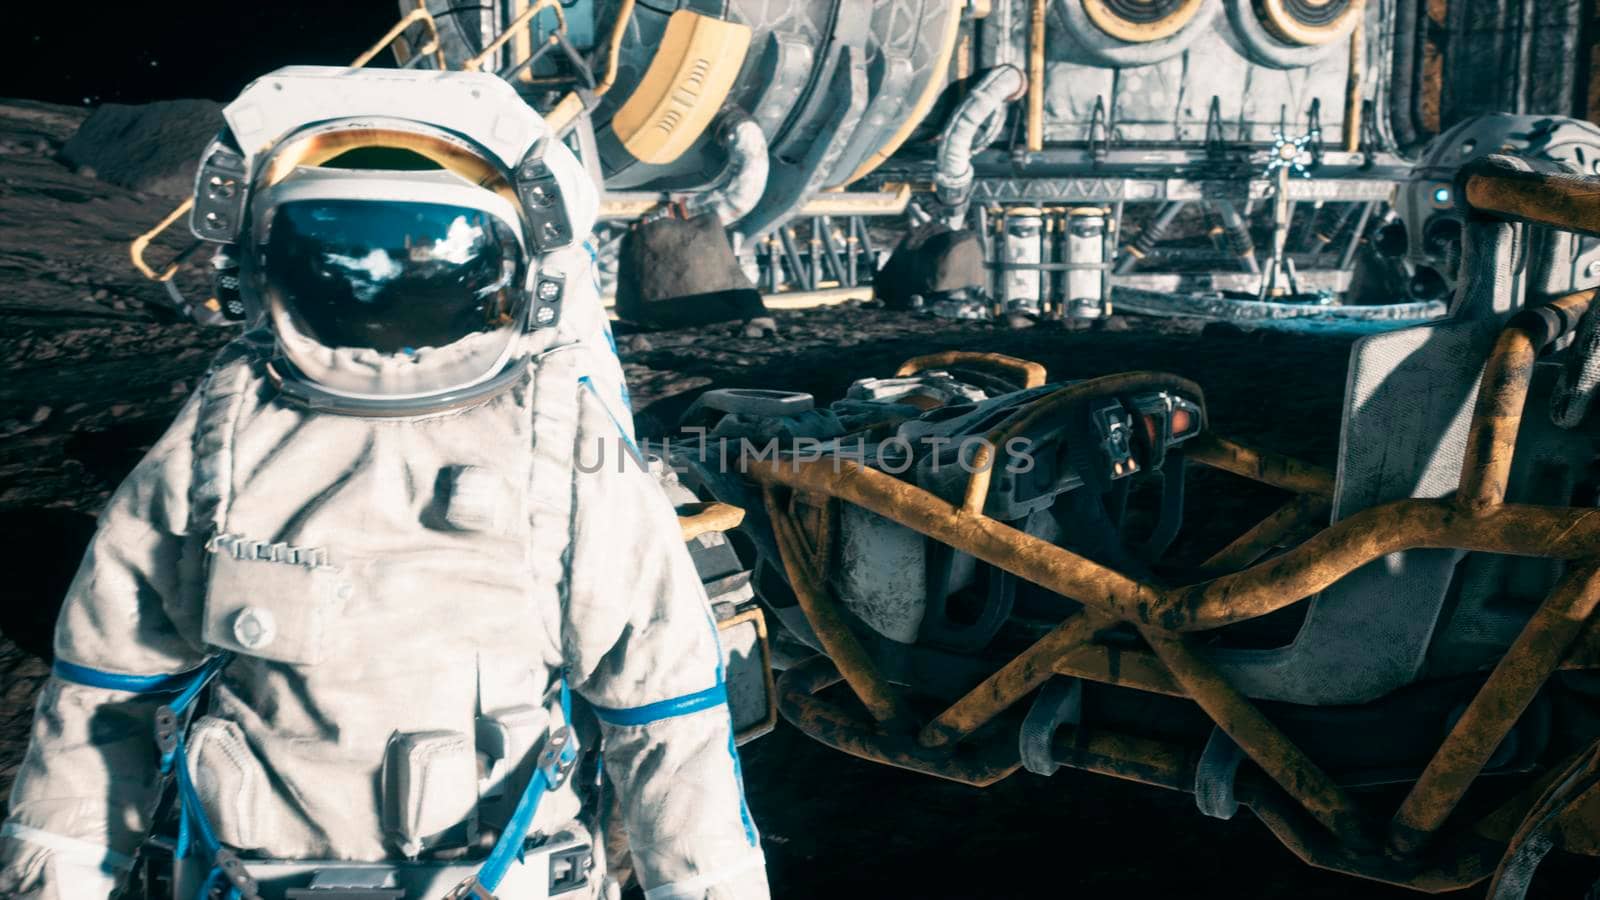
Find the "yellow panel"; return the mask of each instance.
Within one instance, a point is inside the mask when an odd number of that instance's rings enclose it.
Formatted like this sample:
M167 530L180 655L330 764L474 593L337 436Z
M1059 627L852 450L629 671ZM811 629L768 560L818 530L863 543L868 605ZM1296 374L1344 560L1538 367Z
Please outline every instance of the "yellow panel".
M633 157L650 164L665 164L676 160L699 138L721 107L741 67L751 39L749 26L711 18L685 9L672 13L658 48L643 79L613 117L612 130Z
M514 65L522 62L530 56L532 51L531 40L531 34L528 28L524 27L517 30L512 42L512 50L510 63ZM514 18L526 9L529 0L513 0L511 12ZM532 81L532 66L519 73L518 80L525 83Z
M909 184L885 184L882 192L841 192L827 191L814 195L802 205L799 212L800 216L842 215L879 216L891 216L903 213L909 202L912 192Z

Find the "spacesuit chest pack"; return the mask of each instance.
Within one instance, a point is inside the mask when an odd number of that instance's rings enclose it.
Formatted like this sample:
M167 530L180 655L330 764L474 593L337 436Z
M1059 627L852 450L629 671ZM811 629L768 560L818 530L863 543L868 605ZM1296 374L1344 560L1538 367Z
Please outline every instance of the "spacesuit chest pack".
M200 604L194 641L235 656L188 744L194 780L225 845L286 859L412 857L432 847L462 846L484 827L503 827L546 735L562 724L554 698L561 661L560 612L564 554L569 541L580 351L555 349L537 355L522 382L471 407L419 417L389 418L331 415L283 403L263 374L262 344L245 338L223 355L203 391L196 435L192 535L205 535L200 565L191 567ZM534 828L551 828L578 816L580 801L569 788L544 802Z

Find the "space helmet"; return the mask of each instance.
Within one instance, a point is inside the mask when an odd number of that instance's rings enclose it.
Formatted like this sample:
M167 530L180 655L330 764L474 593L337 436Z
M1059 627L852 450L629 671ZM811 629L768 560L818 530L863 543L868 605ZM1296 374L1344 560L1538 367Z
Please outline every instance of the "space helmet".
M482 73L289 67L255 82L223 112L229 126L208 149L198 172L191 228L198 237L226 245L236 262L241 317L271 333L275 347L269 373L287 399L326 410L367 415L403 415L452 408L504 388L521 377L536 334L558 324L565 279L541 265L548 254L569 245L592 226L599 198L576 159L504 80Z

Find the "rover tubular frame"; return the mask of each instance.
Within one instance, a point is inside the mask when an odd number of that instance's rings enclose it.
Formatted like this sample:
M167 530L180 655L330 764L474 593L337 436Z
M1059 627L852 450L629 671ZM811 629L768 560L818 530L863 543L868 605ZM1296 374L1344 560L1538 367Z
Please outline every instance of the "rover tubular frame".
M1306 863L1433 893L1467 887L1526 857L1530 836L1592 854L1600 837L1600 789L1593 778L1574 788L1556 775L1581 763L1560 764L1489 815L1466 823L1451 815L1538 691L1558 669L1599 667L1594 611L1600 599L1600 509L1509 504L1504 501L1515 442L1538 353L1574 330L1597 296L1593 289L1522 310L1506 323L1484 369L1455 497L1400 500L1357 512L1262 563L1261 556L1327 519L1335 476L1322 468L1204 434L1186 448L1187 459L1288 490L1296 497L1206 561L1196 583L1166 588L1136 579L990 518L983 511L991 459L978 459L965 497L956 503L848 459L827 456L754 466L791 588L826 653L783 673L777 686L784 717L816 740L859 757L980 787L996 783L1021 767L1016 706L1056 675L1193 700L1253 764L1238 776L1234 796ZM1316 594L1357 569L1388 554L1416 548L1444 548L1566 560L1566 572L1495 666L1399 805L1386 819L1365 802L1359 804L1191 646L1192 634L1268 615ZM832 538L842 503L854 504L1084 606L941 712L927 718L877 668L828 589ZM1067 724L1051 744L1055 763L1171 789L1195 791L1198 754L1183 745ZM1473 198L1515 195L1516 204L1480 203L1478 213L1591 232L1600 215L1592 181L1497 183L1493 174L1475 176ZM1170 374L1132 373L1076 383L1024 406L991 432L981 454L1082 397L1155 386L1199 390ZM1118 622L1136 627L1148 649L1107 646L1096 637ZM819 695L843 680L866 713ZM1512 880L1504 871L1495 883L1500 898ZM1571 196L1587 189L1591 197L1575 206ZM1540 203L1564 189L1565 203Z

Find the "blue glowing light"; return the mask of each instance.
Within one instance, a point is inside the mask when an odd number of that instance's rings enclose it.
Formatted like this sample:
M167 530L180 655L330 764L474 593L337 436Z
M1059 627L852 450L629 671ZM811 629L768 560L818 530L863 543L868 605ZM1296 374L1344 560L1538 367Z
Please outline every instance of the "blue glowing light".
M1438 203L1442 204L1449 203L1451 199L1451 191L1449 187L1440 186L1433 192L1433 199Z

